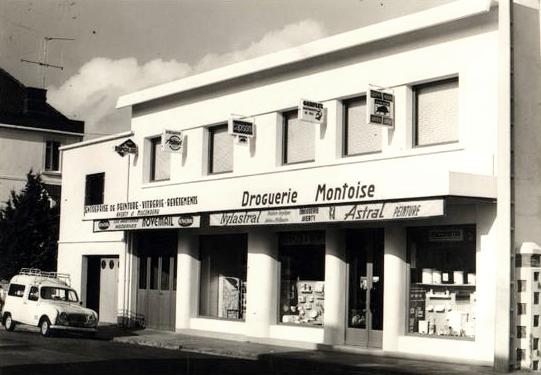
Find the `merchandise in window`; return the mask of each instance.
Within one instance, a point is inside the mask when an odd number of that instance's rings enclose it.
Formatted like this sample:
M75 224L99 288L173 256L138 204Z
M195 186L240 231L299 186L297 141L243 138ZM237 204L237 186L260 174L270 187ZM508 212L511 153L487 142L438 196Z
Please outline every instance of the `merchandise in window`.
M345 132L344 155L354 155L381 151L382 139L382 125L366 124L366 96L345 100L344 103L344 112Z
M470 339L475 338L476 302L476 232L474 225L455 226L412 228L408 229L408 254L411 278L410 282L408 320L408 332L421 335Z
M325 286L324 281L325 257L324 232L285 232L280 234L279 260L281 265L280 290L280 322L294 324L318 326L322 326L324 322L324 314Z
M227 125L214 126L216 127L209 128L209 147L210 151L209 164L209 173L218 173L231 172L233 169L233 137L228 133Z
M247 266L247 236L242 235L217 235L201 236L200 241L200 255L201 267L200 290L200 315L212 317L241 320L245 318L246 306L246 296L247 286L246 282Z
M151 160L150 181L157 181L168 180L170 177L170 153L162 151L161 142L161 137L151 138Z
M316 125L313 123L298 120L298 114L296 110L283 113L283 134L284 138L283 147L283 158L284 164L296 163L314 161L315 159L315 133Z
M458 78L441 81L428 83L414 87L415 111L415 146L421 146L444 143L455 142L458 140L459 86Z
M97 173L95 174L86 175L85 188L85 205L90 205L103 204L104 200L104 183L105 173Z
M60 171L60 154L59 147L61 146L60 142L54 141L47 141L46 144L45 167L45 171Z

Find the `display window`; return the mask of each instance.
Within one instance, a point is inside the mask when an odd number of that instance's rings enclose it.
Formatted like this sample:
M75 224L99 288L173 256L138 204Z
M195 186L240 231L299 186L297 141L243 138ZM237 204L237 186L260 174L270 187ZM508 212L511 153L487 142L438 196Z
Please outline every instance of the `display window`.
M286 232L280 234L279 260L281 265L280 290L280 322L283 323L322 326L324 321L324 306L325 292L324 288L325 268L325 242L324 232Z
M246 310L246 300L247 248L247 238L245 234L217 235L201 236L200 241L200 256L201 266L199 315L227 319L244 319Z
M474 225L413 228L408 228L408 259L410 274L408 317L408 333L427 336L436 337L471 339L475 339L476 301L476 231Z

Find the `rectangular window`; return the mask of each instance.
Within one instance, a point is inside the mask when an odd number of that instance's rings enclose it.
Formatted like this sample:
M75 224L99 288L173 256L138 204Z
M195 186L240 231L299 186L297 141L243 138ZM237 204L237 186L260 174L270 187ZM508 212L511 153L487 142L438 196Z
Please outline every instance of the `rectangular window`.
M161 137L155 137L150 140L151 146L150 181L159 181L168 180L170 177L170 153L162 151L161 142Z
M202 236L200 240L200 259L201 263L200 294L199 314L203 316L232 319L244 319L246 306L247 241L246 235L224 235Z
M47 171L60 171L60 154L59 147L61 146L60 142L54 141L46 141L45 169Z
M538 327L539 325L539 315L534 315L533 324L534 327Z
M227 125L220 125L209 128L209 173L218 173L233 172L233 137L229 135Z
M526 285L527 287L526 280L517 280L517 292L521 292L526 291Z
M17 284L10 284L8 292L8 296L23 297L25 288L25 285Z
M534 338L533 341L533 345L532 349L534 350L538 350L539 348L539 338Z
M458 128L459 110L458 101L459 83L458 78L429 83L417 86L413 88L414 94L415 110L414 123L415 146L421 146L453 142L458 141Z
M147 257L145 256L141 256L143 257L139 257L140 264L139 269L139 289L146 289L147 287Z
M324 289L325 271L325 257L324 232L286 232L280 234L279 260L281 269L280 278L280 322L287 323L317 326L322 326L324 321L324 305L325 293Z
M526 314L526 303L517 303L517 315L522 315Z
M298 120L298 116L297 110L286 112L283 113L283 164L289 164L314 161L315 159L315 130L317 125L313 123Z
M526 326L517 326L517 338L526 338L527 334Z
M408 228L408 258L410 273L410 290L416 293L410 293L408 313L408 333L438 337L454 337L468 339L473 339L475 335L476 287L475 283L476 261L476 230L474 225L465 225L461 226L429 227Z
M85 190L85 205L90 205L103 204L104 200L104 181L105 173L97 173L95 174L86 175Z
M344 155L355 155L381 151L382 135L382 127L377 125L366 124L366 97L363 96L344 101L344 118L345 128Z
M539 304L539 292L534 292L534 304L537 304L535 305Z

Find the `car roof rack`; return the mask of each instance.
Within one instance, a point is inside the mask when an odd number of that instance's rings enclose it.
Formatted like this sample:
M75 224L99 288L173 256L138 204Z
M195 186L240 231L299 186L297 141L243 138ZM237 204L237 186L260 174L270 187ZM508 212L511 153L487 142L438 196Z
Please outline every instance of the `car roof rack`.
M23 275L39 277L54 279L59 280L70 286L70 275L66 273L50 272L42 271L37 268L21 268L19 275Z

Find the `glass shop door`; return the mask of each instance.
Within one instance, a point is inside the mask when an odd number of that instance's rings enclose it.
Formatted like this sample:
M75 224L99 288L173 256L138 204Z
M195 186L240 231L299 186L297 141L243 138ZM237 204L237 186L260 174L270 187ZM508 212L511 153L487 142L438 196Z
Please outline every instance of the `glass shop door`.
M347 317L346 332L346 344L358 346L381 348L382 344L383 322L384 250L384 233L382 228L374 229L352 230L347 232L346 243L346 250L348 278Z

